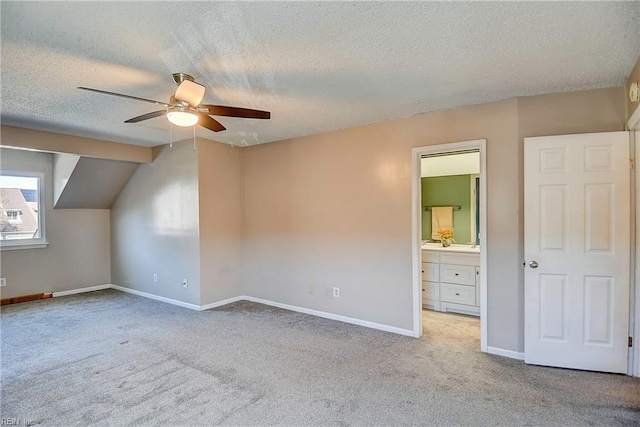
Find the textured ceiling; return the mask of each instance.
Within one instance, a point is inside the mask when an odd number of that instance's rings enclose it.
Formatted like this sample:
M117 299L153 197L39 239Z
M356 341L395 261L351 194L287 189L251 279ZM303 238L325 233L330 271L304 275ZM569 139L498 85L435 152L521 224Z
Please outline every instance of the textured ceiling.
M455 107L527 95L623 85L640 53L640 2L523 3L443 2L294 2L0 2L1 23L2 123L12 125L151 146L169 142L169 124L164 116L136 124L124 124L123 120L159 109L151 104L76 90L79 85L165 101L176 91L170 74L185 71L208 88L203 102L269 110L273 119L266 121L219 117L228 130L216 134L199 128L198 136L241 145L251 145ZM174 139L190 138L192 130L174 128Z

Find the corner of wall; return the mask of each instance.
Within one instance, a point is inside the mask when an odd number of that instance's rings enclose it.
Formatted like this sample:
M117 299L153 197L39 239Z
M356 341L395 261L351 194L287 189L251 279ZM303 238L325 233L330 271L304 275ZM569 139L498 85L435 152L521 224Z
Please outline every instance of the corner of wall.
M153 163L140 165L120 193L111 208L111 279L114 284L140 292L199 306L201 285L200 268L197 158L193 151L191 141L175 142L172 147L155 148L156 157ZM187 287L182 286L183 279L188 279Z
M244 231L244 221L242 149L215 141L199 138L197 151L198 165L199 236L200 266L201 287L200 291L201 305L206 306L243 295L241 276L242 272L241 266Z

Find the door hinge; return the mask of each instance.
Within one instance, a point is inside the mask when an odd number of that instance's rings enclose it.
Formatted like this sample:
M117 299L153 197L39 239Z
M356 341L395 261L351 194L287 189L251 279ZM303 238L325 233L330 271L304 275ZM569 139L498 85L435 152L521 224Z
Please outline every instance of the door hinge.
M628 347L632 347L633 341L632 337L628 337Z
M630 159L630 169L634 169L635 165L635 161L632 159Z

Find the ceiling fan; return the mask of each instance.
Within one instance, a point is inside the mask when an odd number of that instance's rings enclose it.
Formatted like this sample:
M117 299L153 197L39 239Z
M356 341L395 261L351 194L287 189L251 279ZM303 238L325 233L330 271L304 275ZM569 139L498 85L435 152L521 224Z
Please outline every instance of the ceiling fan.
M178 126L187 127L198 124L214 132L222 131L227 129L210 115L234 117L260 119L270 119L270 112L265 111L217 105L200 104L204 96L205 86L195 82L193 77L184 73L174 73L172 76L174 81L178 86L177 90L167 103L134 96L85 87L77 87L79 89L151 103L164 106L164 109L152 112L126 120L125 123L134 123L166 115L171 123Z

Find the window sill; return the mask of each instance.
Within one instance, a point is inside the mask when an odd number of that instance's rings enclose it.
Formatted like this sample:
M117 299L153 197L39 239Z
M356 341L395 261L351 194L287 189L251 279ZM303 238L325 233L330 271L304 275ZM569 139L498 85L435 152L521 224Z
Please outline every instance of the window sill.
M50 244L45 241L39 242L27 241L29 242L11 243L12 244L3 243L0 247L0 251L12 250L33 249L45 248Z

